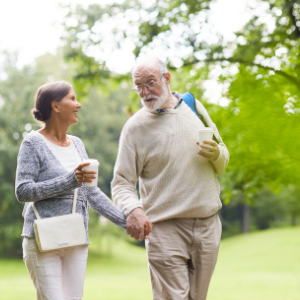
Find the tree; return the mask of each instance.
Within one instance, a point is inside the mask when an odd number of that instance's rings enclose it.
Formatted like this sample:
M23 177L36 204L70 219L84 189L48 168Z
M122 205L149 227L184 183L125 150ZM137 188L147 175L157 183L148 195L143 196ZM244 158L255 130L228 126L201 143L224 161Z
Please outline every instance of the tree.
M191 0L184 3L180 1L155 1L151 2L132 0L134 1L127 0L120 4L114 3L107 5L102 5L94 4L85 9L80 5L74 6L67 6L69 10L64 24L66 33L65 37L66 45L65 51L66 59L77 64L75 69L74 78L79 90L84 92L86 87L91 84L100 83L106 78L111 77L111 73L107 65L107 57L117 49L121 50L125 46L131 47L135 56L137 56L143 51L144 47L150 47L153 39L161 40L161 36L165 41L163 45L166 49L171 48L168 44L172 34L177 30L178 24L184 24L184 28L181 32L180 39L174 46L181 49L191 47L193 48L192 52L202 51L207 48L207 42L200 43L196 40L202 26L205 26L205 18L202 13L208 11L210 0L198 2L200 1ZM128 74L122 76L114 74L118 80L128 78ZM197 31L191 29L192 23L197 25ZM201 22L201 27L197 22Z

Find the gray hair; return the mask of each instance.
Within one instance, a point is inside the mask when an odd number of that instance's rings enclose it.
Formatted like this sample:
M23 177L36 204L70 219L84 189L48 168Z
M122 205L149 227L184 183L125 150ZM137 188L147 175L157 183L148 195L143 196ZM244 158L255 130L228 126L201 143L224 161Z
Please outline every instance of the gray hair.
M160 59L156 57L148 57L148 58L141 60L138 61L135 65L132 72L132 77L134 72L134 71L137 66L142 62L143 62L147 61L152 60L154 64L155 63L158 68L159 68L161 75L167 73L168 71L168 70L165 63Z
M168 70L165 63L161 60L162 59L157 58L157 64L160 70L161 74L161 75L168 72Z

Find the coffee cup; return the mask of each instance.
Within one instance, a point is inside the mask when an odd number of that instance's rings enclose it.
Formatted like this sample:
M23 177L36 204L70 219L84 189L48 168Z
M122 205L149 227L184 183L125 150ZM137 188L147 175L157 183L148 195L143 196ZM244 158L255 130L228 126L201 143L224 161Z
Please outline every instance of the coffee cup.
M88 187L97 186L98 180L98 175L99 163L97 159L86 159L88 160L84 160L84 162L88 162L91 164L89 165L84 167L83 170L90 171L94 171L98 173L94 174L97 177L94 179L92 179L92 182L86 182L86 186Z
M213 134L214 132L212 128L208 127L203 127L205 128L202 128L198 130L199 140L199 146L204 143L202 142L205 140L213 140Z

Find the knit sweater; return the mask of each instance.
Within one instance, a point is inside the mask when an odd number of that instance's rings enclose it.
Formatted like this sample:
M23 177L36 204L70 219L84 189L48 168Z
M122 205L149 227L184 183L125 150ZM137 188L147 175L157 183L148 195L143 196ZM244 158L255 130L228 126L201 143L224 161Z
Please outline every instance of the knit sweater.
M76 212L83 215L87 239L88 244L88 210L90 205L96 211L120 227L126 228L126 217L106 195L97 187L87 187L79 182L76 177L74 171L68 172L60 163L47 146L42 136L37 131L31 131L31 133L27 134L22 142L19 153L16 175L16 182L15 186L17 199L20 202L34 202L41 218L46 218L68 214L72 213L72 207L74 195L74 189L78 187L78 197L77 201ZM33 223L36 218L31 203L28 206L24 216L24 224L22 236L30 237L34 237ZM70 136L82 161L89 158L82 142L78 137Z
M214 128L214 133L219 142L220 154L216 161L211 162L197 153L200 148L195 144L198 140L198 129L205 127L201 121L184 101L175 109L170 109L163 113L149 111L145 107L141 109L128 120L123 129L120 138L118 155L114 170L114 177L112 183L112 194L114 202L128 215L132 210L138 207L143 209L152 222L157 222L174 218L205 218L214 214L221 208L220 193L220 187L215 173L221 174L225 169L229 160L229 153L219 134L215 125L212 121L203 105L198 101L196 101L197 110L204 118L209 127ZM137 194L136 186L138 179L139 183L140 201Z

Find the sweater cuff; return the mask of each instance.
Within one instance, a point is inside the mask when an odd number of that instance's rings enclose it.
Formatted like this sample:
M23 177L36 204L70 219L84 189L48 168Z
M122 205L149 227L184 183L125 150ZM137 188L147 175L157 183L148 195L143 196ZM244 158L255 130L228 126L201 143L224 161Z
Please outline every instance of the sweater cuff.
M211 161L211 163L212 163L215 170L217 174L221 174L223 172L222 168L223 170L223 163L224 165L223 161L224 157L222 156L224 156L223 149L220 145L218 145L220 152L218 157L215 161Z
M71 171L67 176L68 188L66 189L71 189L75 188L74 189L82 186L82 183L78 181L76 176L75 171Z
M123 213L124 211L125 216L128 217L128 216L134 209L139 208L143 209L142 203L139 200L138 203L135 199L135 202L125 207Z

